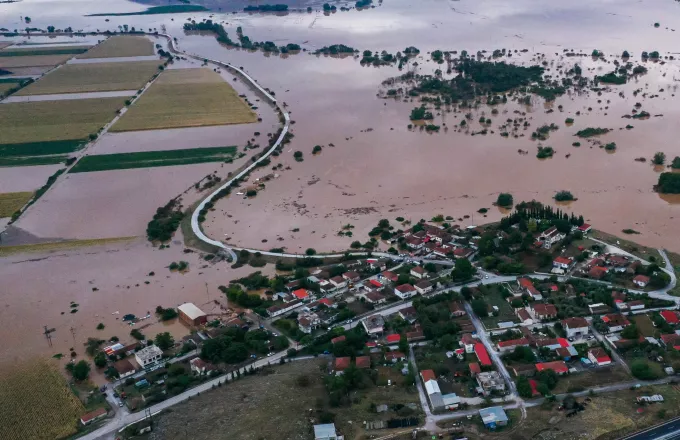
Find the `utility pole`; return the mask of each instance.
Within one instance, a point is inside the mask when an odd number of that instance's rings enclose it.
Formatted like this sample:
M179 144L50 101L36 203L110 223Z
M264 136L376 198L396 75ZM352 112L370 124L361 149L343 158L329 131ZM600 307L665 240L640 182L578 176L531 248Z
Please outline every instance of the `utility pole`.
M44 329L44 334L48 342L48 344L51 348L52 346L51 333L56 330L54 328L50 329L49 330L45 324Z
M71 333L73 338L74 344L75 346L75 338L76 338L75 334L76 332L74 327L72 326L70 327L70 331Z

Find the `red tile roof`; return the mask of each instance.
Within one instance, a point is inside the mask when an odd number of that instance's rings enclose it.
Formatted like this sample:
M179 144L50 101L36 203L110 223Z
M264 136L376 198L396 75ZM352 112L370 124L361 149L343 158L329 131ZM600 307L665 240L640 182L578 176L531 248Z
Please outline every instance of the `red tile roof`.
M356 367L362 369L370 368L371 363L371 359L370 356L358 356L355 361Z
M401 338L401 335L399 334L391 334L386 337L386 341L389 343L399 342Z
M573 318L568 318L562 321L563 326L567 329L567 327L571 329L588 327L588 323L586 319L581 317L571 317Z
M552 304L535 304L534 303L533 308L536 314L540 316L553 316L557 315L557 311L556 307Z
M392 360L396 359L398 360L406 357L405 356L402 352L397 351L393 351L385 354L385 359L388 360Z
M525 338L521 338L517 339L504 341L499 342L498 345L499 348L504 347L511 347L516 346L529 345L529 341Z
M577 229L581 230L580 231L584 232L588 231L591 227L591 225L586 223L585 223Z
M664 334L660 336L661 339L665 345L680 345L680 336L674 333L672 334Z
M351 358L349 357L337 357L335 361L335 370L338 371L342 371L349 367L350 366Z
M561 264L571 265L571 260L567 258L560 256L559 256L553 260L555 262L553 263Z
M492 364L491 360L487 351L485 347L482 343L476 343L474 346L474 350L477 357L482 366L491 366Z
M559 374L568 372L568 368L564 362L565 361L552 361L554 362L538 363L535 365L538 372L545 370L550 369L554 371Z
M607 273L607 269L599 266L595 266L589 270L588 275L592 278L598 279L602 277Z
M342 335L331 339L331 343L334 344L341 342L346 340L346 336L344 335Z
M519 278L518 281L519 285L524 288L534 287L533 282L528 278Z
M327 298L323 298L319 300L318 301L318 302L325 305L329 307L332 306L333 302L331 299Z
M680 320L678 317L677 312L668 310L664 310L660 312L660 314L669 324L677 324Z
M398 277L398 275L393 272L389 271L386 271L382 272L382 275L389 280L394 282L397 281Z
M598 347L590 350L589 352L597 361L599 363L611 362L611 359L607 354L604 349Z
M537 389L537 381L532 379L529 379L529 383L531 388L532 396L536 396L540 394Z
M650 282L650 278L648 276L642 275L638 275L632 280L635 282L640 282L646 284L647 284Z
M377 346L377 343L375 342L366 342L365 345L367 347L372 348Z
M369 282L374 286L379 288L383 286L380 282L374 279L369 280Z
M415 291L415 289L412 285L408 284L404 284L402 285L398 286L394 289L401 291L399 292L410 292Z
M80 418L81 422L81 423L85 424L94 419L103 415L107 413L107 410L104 408L99 408L95 410L85 414Z
M436 376L433 370L429 369L427 370L422 370L420 373L424 383L430 380L436 380Z
M565 348L570 346L570 344L568 340L564 338L557 338L558 343L562 346L561 347Z
M307 297L308 297L308 293L306 289L299 289L294 291L293 290L292 294L299 299L303 299Z
M478 374L481 373L481 368L478 362L470 362L469 365L470 372L474 374Z

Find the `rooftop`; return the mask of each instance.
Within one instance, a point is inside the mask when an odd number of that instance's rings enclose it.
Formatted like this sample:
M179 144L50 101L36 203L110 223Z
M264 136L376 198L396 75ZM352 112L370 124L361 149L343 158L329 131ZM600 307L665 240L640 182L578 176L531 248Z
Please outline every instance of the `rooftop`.
M144 361L154 357L162 355L162 351L157 345L151 345L146 347L135 353L135 356Z
M194 320L200 317L206 316L207 315L196 306L192 303L184 303L178 307L178 310L188 317L189 319Z
M485 408L479 410L479 414L484 424L496 423L501 422L507 422L508 418L505 412L502 407L498 406Z
M335 438L337 437L335 425L332 423L327 424L314 425L314 432L315 438Z

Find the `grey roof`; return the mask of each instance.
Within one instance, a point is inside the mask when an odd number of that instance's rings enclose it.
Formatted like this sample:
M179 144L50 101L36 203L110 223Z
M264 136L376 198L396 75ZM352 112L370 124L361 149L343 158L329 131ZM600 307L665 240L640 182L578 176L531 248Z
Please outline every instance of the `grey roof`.
M335 439L337 435L336 434L335 425L332 423L328 424L314 425L314 429L315 439Z
M507 422L508 418L503 408L499 406L491 407L478 410L484 424L503 422Z

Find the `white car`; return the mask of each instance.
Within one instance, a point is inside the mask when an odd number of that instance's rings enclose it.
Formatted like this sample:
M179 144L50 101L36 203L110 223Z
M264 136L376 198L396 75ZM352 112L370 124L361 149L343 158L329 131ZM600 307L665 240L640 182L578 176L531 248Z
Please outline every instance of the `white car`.
M271 352L267 354L267 357L270 357L275 354L272 352Z

